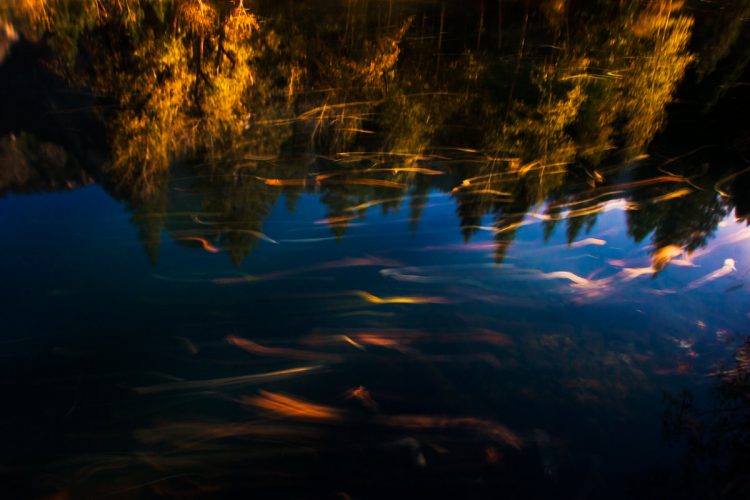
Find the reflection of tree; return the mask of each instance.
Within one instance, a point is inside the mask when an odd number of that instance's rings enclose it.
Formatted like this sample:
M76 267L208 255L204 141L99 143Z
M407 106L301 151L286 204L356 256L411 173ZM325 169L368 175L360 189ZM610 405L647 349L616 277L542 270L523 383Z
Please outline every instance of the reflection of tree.
M750 478L746 467L750 460L750 338L739 347L732 367L724 369L719 373L710 408L703 408L688 392L668 399L668 406L664 416L665 429L670 437L685 442L688 450L682 473L677 476L676 485L669 484L671 494L686 498L713 498L726 499L745 498L750 490Z
M198 177L189 189L199 196L200 210L211 215L198 215L200 219L192 218L189 226L202 232L210 239L219 240L235 264L239 265L255 246L261 241L263 222L283 192L277 188L266 186L252 176L224 174L217 172L214 176ZM284 167L271 169L261 167L259 173L271 172L275 175L291 178L300 176L301 164L289 164ZM284 191L286 196L293 195L295 189L289 188Z
M132 213L131 222L136 229L137 234L152 264L157 261L163 230L167 220L168 198L168 185L166 176L160 175L150 177L150 187L147 191L136 194L124 193Z
M705 95L701 103L704 110L710 110L740 78L750 62L750 34L746 28L746 21L750 13L750 0L737 0L730 6L723 2L711 3L711 15L700 16L696 21L696 35L690 44L699 55L695 69L695 80L700 92Z
M706 244L708 240L723 219L728 215L729 211L726 205L715 192L708 190L698 190L688 196L665 203L653 204L641 204L638 209L628 213L628 229L630 234L636 241L640 241L653 232L652 241L657 249L670 245L683 247L690 252ZM635 201L652 197L658 190L650 189L638 191L633 197Z
M594 2L579 9L565 36L555 29L547 44L555 49L535 56L541 59L528 74L528 80L517 72L522 60L515 66L501 63L488 66L500 74L484 79L497 82L491 94L510 96L504 113L502 105L485 97L489 105L483 107L487 121L484 149L492 152L492 160L474 173L484 179L477 184L486 192L505 192L513 194L513 214L523 213L551 197L559 202L583 200L597 193L597 184L614 181L616 177L604 179L598 169L640 154L663 126L666 108L692 57L685 51L691 32L691 20L669 2L643 2L625 3L618 8ZM597 216L595 211L568 221L568 237L571 242L584 227L593 225ZM572 171L584 167L591 182L588 191L585 184L573 179L573 191L565 179ZM478 216L493 210L474 199L475 208L460 210L464 214L472 210L477 212L470 225L475 225ZM521 221L500 217L496 229L513 234L505 229ZM555 219L545 222L548 235L556 223ZM564 5L558 5L554 12L564 13ZM541 36L532 30L522 36ZM519 51L530 44L522 40ZM564 217L564 211L560 211L554 216Z
M627 162L643 152L664 125L666 108L693 57L687 52L693 21L678 1L640 0L629 2L589 2L574 7L565 1L518 3L505 12L501 51L466 32L465 19L453 7L379 2L294 2L283 6L268 2L244 3L240 1L194 0L25 0L0 9L0 15L29 40L47 44L55 53L54 68L75 84L102 96L111 111L101 113L109 131L110 158L106 181L139 212L165 212L176 201L167 192L169 166L186 164L203 179L197 208L222 213L221 224L190 229L227 248L238 263L255 243L264 216L283 189L290 205L303 189L265 186L256 179L305 179L298 153L317 157L307 185L319 190L336 234L343 234L353 214L349 208L375 201L386 211L410 193L413 227L433 180L415 172L377 172L366 169L424 166L437 157L461 164L455 184L438 186L453 191L465 238L470 238L486 215L492 215L500 262L525 216L549 202L544 223L548 237L563 218L569 242L593 225L601 208L585 201L617 189ZM641 210L629 214L630 232L639 240L654 231L657 246L674 244L692 249L700 246L731 206L705 189L665 203L647 202L669 192L654 186L626 194ZM162 227L174 228L172 221L133 216L153 256ZM402 188L357 184L367 178L402 184ZM482 5L478 31L487 30L492 13ZM315 174L338 171L333 182L313 183ZM694 46L717 46L716 37L707 36ZM673 216L686 211L695 216L688 223ZM635 176L653 176L647 166ZM210 189L225 193L220 199Z
M23 192L52 191L72 188L88 184L93 181L79 166L75 165L60 146L49 142L43 142L28 134L23 133L19 136L12 135L0 138L0 197L7 192Z
M146 196L121 193L128 201L133 214L131 219L151 259L156 260L163 230L180 243L191 245L199 238L224 249L235 264L239 265L264 236L262 232L263 222L282 193L289 197L294 197L300 188L287 188L283 190L263 184L255 175L248 175L236 170L217 168L210 174L201 173L200 168L183 165L173 170L172 175L154 177L153 188ZM256 172L260 175L279 175L291 178L302 175L300 164L291 163L281 167L260 166Z
M666 105L671 102L674 92L692 58L686 51L693 23L693 19L679 13L677 4L671 1L659 0L649 2L632 27L638 57L633 65L627 69L624 78L626 82L625 99L625 112L628 120L625 130L629 145L639 149L647 145L664 124Z
M148 180L151 175L165 169L171 160L189 151L210 150L223 145L241 132L248 117L249 91L254 79L250 65L254 52L250 41L258 23L241 2L124 0L87 1L49 0L25 0L11 7L11 18L19 19L29 36L46 36L61 57L61 65L82 85L113 100L118 110L107 120L110 130L113 172L131 180ZM82 52L90 64L82 68L76 64L75 52Z

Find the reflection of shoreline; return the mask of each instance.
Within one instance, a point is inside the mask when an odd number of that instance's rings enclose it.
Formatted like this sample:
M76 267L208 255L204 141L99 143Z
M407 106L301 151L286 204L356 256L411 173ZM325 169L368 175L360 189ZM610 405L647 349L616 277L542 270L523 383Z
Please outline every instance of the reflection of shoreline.
M282 197L292 209L301 192L316 192L328 211L319 223L340 239L372 209L392 212L408 200L411 228L417 231L430 189L452 194L465 241L481 230L494 233L494 261L501 263L528 215L538 218L546 236L563 224L569 244L579 240L607 210L627 210L628 231L636 241L651 237L655 253L674 246L687 254L699 251L725 216L741 204L748 175L735 175L741 160L728 148L700 148L666 159L645 150L663 127L667 111L694 55L687 52L689 39L705 56L713 42L692 31L691 11L659 2L633 2L606 17L595 4L576 13L601 22L568 22L576 37L562 37L558 28L566 12L565 2L541 8L533 26L509 16L504 48L462 48L455 36L442 38L444 33L461 32L449 15L440 33L416 20L414 12L424 8L423 15L446 15L431 7L411 5L396 8L388 25L367 26L366 17L382 7L352 7L345 19L334 16L310 23L322 6L303 7L288 19L283 8L260 24L243 3L207 4L201 12L164 12L165 18L119 18L115 8L107 19L93 14L109 0L68 20L56 10L4 10L27 40L23 45L48 44L48 66L75 86L116 105L96 110L89 104L86 126L71 124L73 132L47 144L49 133L19 134L20 146L9 136L2 140L3 162L9 165L0 172L0 192L64 189L92 182L72 165L86 165L115 197L127 201L140 236L152 259L156 259L162 229L209 252L222 247L237 265L264 239L263 221ZM147 31L172 19L174 30L156 30L129 64L120 61L128 32L116 22L135 23L129 28ZM80 138L97 126L109 132L93 147L108 151L108 159L94 163ZM51 96L49 104L35 102L37 122L51 115L63 123L69 113ZM661 148L682 151L685 126L678 123L667 129ZM169 217L177 210L195 214L194 220ZM63 47L79 48L75 67ZM247 64L236 65L236 54L248 54ZM304 54L294 42L297 35L306 44ZM142 81L140 73L157 75L155 80ZM634 269L644 276L651 272L646 267Z
M188 175L193 169L178 169L164 179L149 196L125 197L133 214L131 220L142 235L158 246L161 238L155 238L163 229L186 245L212 252L225 250L238 265L261 240L276 245L281 243L263 232L263 222L281 198L288 203L305 193L314 194L328 209L327 216L311 223L329 233L306 239L310 241L339 240L352 228L366 226L377 211L387 215L408 207L409 217L403 218L416 232L423 213L435 204L430 199L443 198L454 204L466 242L456 249L495 250L495 260L499 264L521 228L538 224L547 235L561 224L565 224L568 246L606 245L606 241L585 236L600 216L612 211L625 212L631 236L639 242L641 234L652 235L652 266L632 268L622 262L626 282L639 276L656 275L670 262L683 266L692 266L693 260L711 251L702 248L732 211L734 199L710 191L712 179L686 178L674 175L649 177L652 167L647 163L638 168L629 167L630 175L638 181L608 182L623 177L614 170L595 187L568 176L562 186L563 192L553 188L536 201L519 201L530 180L509 170L499 177L505 200L486 194L485 184L462 181L461 176L470 175L473 180L482 167L424 165L413 172L401 172L396 168L365 168L344 172L335 164L322 163L305 167L298 161L281 166L265 165L254 171L263 175L233 175L231 169L204 175ZM7 137L0 142L1 161L10 165L2 170L5 191L20 193L70 189L94 182L86 173L74 169L61 148L48 143L38 144L27 134L18 139ZM478 234L493 235L493 241L475 244L470 241ZM746 239L742 232L725 242L723 236L717 244L723 245ZM308 180L316 177L324 179L311 187ZM445 175L431 175L437 166ZM488 215L495 220L479 225ZM687 210L694 210L692 217L683 217ZM698 231L687 229L698 225L704 229Z
M94 180L85 172L70 166L66 152L62 147L52 143L40 143L30 136L23 134L19 137L11 134L0 139L0 197L10 193L23 194L69 190L92 184Z

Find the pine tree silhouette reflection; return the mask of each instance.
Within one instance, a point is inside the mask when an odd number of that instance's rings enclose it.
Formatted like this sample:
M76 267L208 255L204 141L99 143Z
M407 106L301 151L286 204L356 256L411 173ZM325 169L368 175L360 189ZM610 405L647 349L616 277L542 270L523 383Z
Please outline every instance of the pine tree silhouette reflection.
M436 35L419 19L438 14L426 6L388 5L388 23L368 24L369 14L384 20L384 6L349 5L345 17L317 3L298 7L292 15L270 16L274 8L261 2L256 13L241 2L77 2L42 0L4 6L1 16L26 38L48 44L54 51L53 67L74 84L116 105L101 114L109 131L110 161L100 167L108 185L133 205L133 218L150 256L156 259L159 230L166 228L178 238L202 238L223 243L233 261L239 264L257 244L263 221L281 192L290 204L304 190L318 191L330 210L331 229L338 238L346 234L346 212L374 205L397 207L401 198L431 189L452 189L467 242L488 213L496 217L496 262L501 263L526 215L548 201L547 235L564 218L570 242L593 225L610 195L625 194L639 209L629 211L630 231L638 241L654 231L657 248L673 244L695 251L732 208L734 199L709 188L713 173L701 174L690 187L644 189L657 180L647 159L643 168L631 168L664 125L666 109L694 56L687 49L694 21L678 2L638 1L616 9L600 1L577 7L573 17L566 2L548 2L538 7L542 18L521 30L516 44L499 53L489 47L459 49L465 41ZM198 203L221 213L217 226L190 229L183 221L176 225L164 213L172 203L183 204L171 189L196 189L221 196ZM700 58L721 43L723 55L742 37L735 32L724 41L702 36ZM688 210L701 216L680 218L700 225L681 228L682 236L658 222ZM704 80L717 63L702 58L698 74ZM425 178L449 170L453 181ZM194 186L184 186L185 174L196 175ZM282 190L264 190L252 177ZM413 217L420 212L418 198L412 197ZM633 171L639 178L623 184ZM599 196L599 205L584 200ZM309 154L319 159L306 164Z

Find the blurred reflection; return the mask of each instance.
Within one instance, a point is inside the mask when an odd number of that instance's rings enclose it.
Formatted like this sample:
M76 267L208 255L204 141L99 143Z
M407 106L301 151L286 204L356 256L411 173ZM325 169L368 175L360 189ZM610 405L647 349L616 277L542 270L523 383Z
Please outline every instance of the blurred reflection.
M686 498L711 498L732 499L746 496L750 483L745 464L750 460L750 373L750 339L746 339L736 350L733 360L713 374L715 381L711 401L696 400L695 395L689 391L667 397L667 407L663 419L665 435L675 443L683 445L686 452L681 468L672 471L672 477L665 474L661 485L652 489L663 492L669 489L670 494L677 494Z
M0 10L0 117L0 195L65 190L96 183L126 205L137 236L153 264L168 240L184 249L155 281L122 284L148 296L131 307L145 313L128 320L103 333L94 318L87 334L102 343L54 353L63 373L78 373L83 358L93 366L79 378L71 376L50 404L28 387L50 387L35 370L20 386L33 422L117 422L113 429L81 429L75 456L61 452L36 486L61 498L211 495L277 491L276 496L381 494L416 472L435 496L472 491L521 497L595 498L614 475L600 464L631 455L598 447L621 421L652 403L658 380L700 375L707 341L691 333L708 329L687 292L745 287L744 263L722 253L717 262L699 260L709 253L750 239L746 226L719 231L728 220L750 221L750 130L735 119L746 93L749 2L558 0L439 2L415 1L23 0L1 4ZM393 215L406 208L403 224L418 235L459 230L465 241L419 240L399 253L376 214ZM282 235L264 226L280 203L292 214L311 196L324 208ZM589 234L601 217L622 212L629 239L649 243L624 252L617 232ZM186 253L208 259L229 259L238 269L230 273L178 263ZM342 256L316 253L303 245L327 241L355 241ZM541 240L562 229L564 241L535 246L517 236L529 228ZM448 202L456 216L449 221L430 219L430 207ZM610 309L582 309L627 289ZM740 378L739 368L716 375L733 388ZM68 430L53 434L53 449L68 447ZM559 428L533 428L540 414ZM664 315L689 325L674 333ZM653 437L639 429L632 441L640 445ZM362 234L379 239L376 244L356 246ZM687 306L654 299L679 295ZM256 249L265 246L280 251L271 257ZM650 320L659 335L640 327ZM568 257L588 264L567 266ZM674 265L687 274L669 275Z
M67 154L64 142L43 147L55 152L53 164L42 153L28 155L34 132L7 135L2 141L6 190L35 189L22 186L46 177L48 186L75 187L93 174L133 208L133 220L151 258L156 259L162 229L179 242L223 249L237 265L263 240L262 223L282 193L291 208L302 191L316 191L329 210L326 222L338 238L373 205L387 211L410 198L413 227L417 227L426 194L433 189L452 193L467 242L488 215L494 217L495 260L500 263L528 215L539 213L547 235L564 219L571 243L618 199L623 201L632 235L637 241L652 233L656 249L673 245L691 252L702 245L738 201L732 186L748 176L730 173L739 160L708 168L691 165L706 160L706 151L683 152L663 161L662 147L644 154L666 122L667 108L692 61L701 81L743 36L736 27L724 40L702 36L695 41L698 52L689 51L694 18L682 2L644 0L613 7L609 2L588 2L570 16L568 2L509 4L504 26L496 27L497 44L489 42L489 16L482 1L479 34L474 45L456 16L417 4L345 2L346 16L328 2L279 7L258 3L197 1L191 2L34 0L7 4L0 12L7 33L21 33L25 43L45 44L50 48L49 65L75 87L99 96L98 118L107 126L109 159L83 173L62 169ZM728 11L721 8L701 22L716 23ZM434 32L438 14L443 31ZM737 16L748 7L736 5Z

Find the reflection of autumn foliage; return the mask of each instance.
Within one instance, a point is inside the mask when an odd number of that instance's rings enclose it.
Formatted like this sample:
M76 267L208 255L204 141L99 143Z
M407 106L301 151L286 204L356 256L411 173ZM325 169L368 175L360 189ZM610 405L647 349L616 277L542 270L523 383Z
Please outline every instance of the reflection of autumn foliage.
M583 106L582 119L575 126L579 140L585 141L581 150L588 160L601 158L600 152L616 141L631 148L627 157L635 157L648 144L664 125L666 107L670 102L693 57L686 51L692 32L693 19L681 10L683 3L658 0L643 0L621 4L620 12L608 22L580 27L580 37L571 42L571 53L580 55L578 61L573 61L563 79L584 79L587 101ZM582 22L596 17L582 16ZM599 51L592 50L592 46L604 48Z
M631 73L626 73L625 78L627 82L626 101L628 121L625 131L631 145L636 148L643 148L663 126L665 118L665 107L670 102L675 91L693 57L685 52L691 35L693 20L677 11L682 2L656 0L649 2L645 10L638 18L633 28L636 44L645 46L646 57L639 58Z
M581 106L586 98L581 81L565 86L559 84L557 69L554 65L543 66L531 77L539 90L539 99L532 108L521 101L514 102L511 109L512 115L503 125L500 139L502 152L522 158L528 162L534 161L545 164L569 162L575 158L576 146L566 129L575 121Z
M623 164L641 155L664 125L666 109L693 58L687 51L694 21L682 2L653 0L614 3L593 1L574 7L565 1L516 3L499 50L477 39L458 40L462 22L448 10L415 3L296 2L290 10L265 2L248 3L237 0L24 0L0 8L2 21L31 41L47 44L54 52L53 66L77 85L103 97L102 114L109 132L110 159L106 177L123 196L145 206L163 198L168 167L188 164L236 196L233 211L255 221L241 230L256 231L275 194L266 198L252 175L299 182L282 190L291 206L305 184L305 170L275 167L310 152L315 169L352 171L314 189L321 191L335 235L343 235L353 214L346 209L384 198L382 210L391 210L410 194L428 192L431 180L407 170L379 173L376 180L401 185L400 189L355 184L374 177L355 170L381 166L410 168L445 159L461 166L460 178L440 187L453 192L466 239L479 230L483 216L491 214L497 243L496 260L501 261L525 217L550 201L543 223L548 237L564 218L569 242L594 225L606 202L622 182ZM704 183L678 199L671 185L657 186L628 195L640 208L629 213L630 233L639 239L653 233L657 249L671 244L691 250L700 246L730 208ZM232 247L233 260L240 261L256 239L251 232L234 231L233 236L213 235ZM675 212L696 214L690 221L671 228ZM413 225L425 199L412 196ZM238 181L229 188L217 180L229 173ZM489 10L479 24L489 31ZM153 230L149 246L159 243Z
M98 82L104 91L115 92L122 112L116 116L113 127L113 148L114 166L119 171L148 178L150 171L163 170L172 159L189 151L212 150L231 141L241 133L249 114L249 92L253 82L253 73L250 66L253 53L249 38L257 27L254 17L240 4L228 12L221 12L208 4L189 2L178 6L170 23L158 26L152 33L165 29L168 35L146 35L134 48L134 58L112 72L111 80ZM99 63L110 64L117 56L106 54ZM175 27L176 36L165 28L170 24ZM127 86L118 85L124 78ZM132 71L133 64L140 70Z
M297 95L302 84L322 96L303 117L314 120L312 137L342 152L367 139L373 129L385 132L378 138L399 152L419 138L418 150L427 147L440 120L416 101L408 126L392 130L377 118L383 98L393 94L403 117L411 111L407 92L463 92L464 98L442 98L442 108L456 109L449 101L462 101L464 109L486 109L479 116L488 120L484 141L474 142L494 153L517 156L529 162L553 163L597 156L619 135L628 136L628 144L641 149L662 126L664 109L691 58L685 51L692 21L679 11L680 3L641 0L620 8L612 19L595 25L573 25L574 36L561 34L560 26L568 9L566 2L545 2L539 7L552 28L548 33L523 29L517 64L492 64L492 56L465 54L455 62L435 63L430 52L437 49L421 27L418 42L406 43L407 33L418 30L413 13L406 10L388 11L390 25L372 30L366 20L376 12L364 5L347 5L347 16L328 16L312 29L298 25L316 20L318 7L302 8L295 22L274 21L253 41L258 24L242 2L119 0L73 3L63 0L23 0L14 13L37 33L48 33L74 53L77 47L94 55L93 81L83 81L101 94L113 96L122 112L113 122L114 162L120 166L138 164L137 170L163 169L170 160L188 151L222 150L248 126L256 130L250 89L257 85L258 68L254 67L259 43L265 52L287 51L280 77L287 82L287 100ZM490 97L466 82L479 81L476 74L499 71L508 72L497 80L511 83L507 101L471 103L471 99ZM524 76L518 82L527 36L560 50L531 67L528 82L533 88L524 91ZM603 7L585 7L578 17L596 17ZM489 89L500 96L506 89Z
M349 62L348 66L356 77L362 79L366 85L377 86L392 77L399 58L401 41L412 23L412 18L407 18L397 30L391 34L379 37L371 42L366 40L364 50L365 57L363 59Z
M76 51L84 52L92 64L82 72L78 66L73 76L84 86L115 101L117 109L109 122L114 173L132 180L148 180L155 173L164 170L172 160L190 151L215 149L240 134L249 115L249 94L253 81L251 61L254 55L251 39L258 26L254 16L240 2L215 2L208 0L162 2L147 0L101 0L85 2L69 2L65 0L23 0L11 12L14 18L21 19L26 32L59 40L67 47L71 65Z
M133 179L148 178L168 164L174 150L190 139L186 135L188 117L182 113L183 102L190 91L192 77L187 70L186 55L181 44L175 41L164 46L158 46L154 40L143 44L133 55L144 62L141 76L130 82L132 93L123 94L119 100L123 110L112 120L112 150L115 169L131 175ZM119 77L118 71L113 77Z

